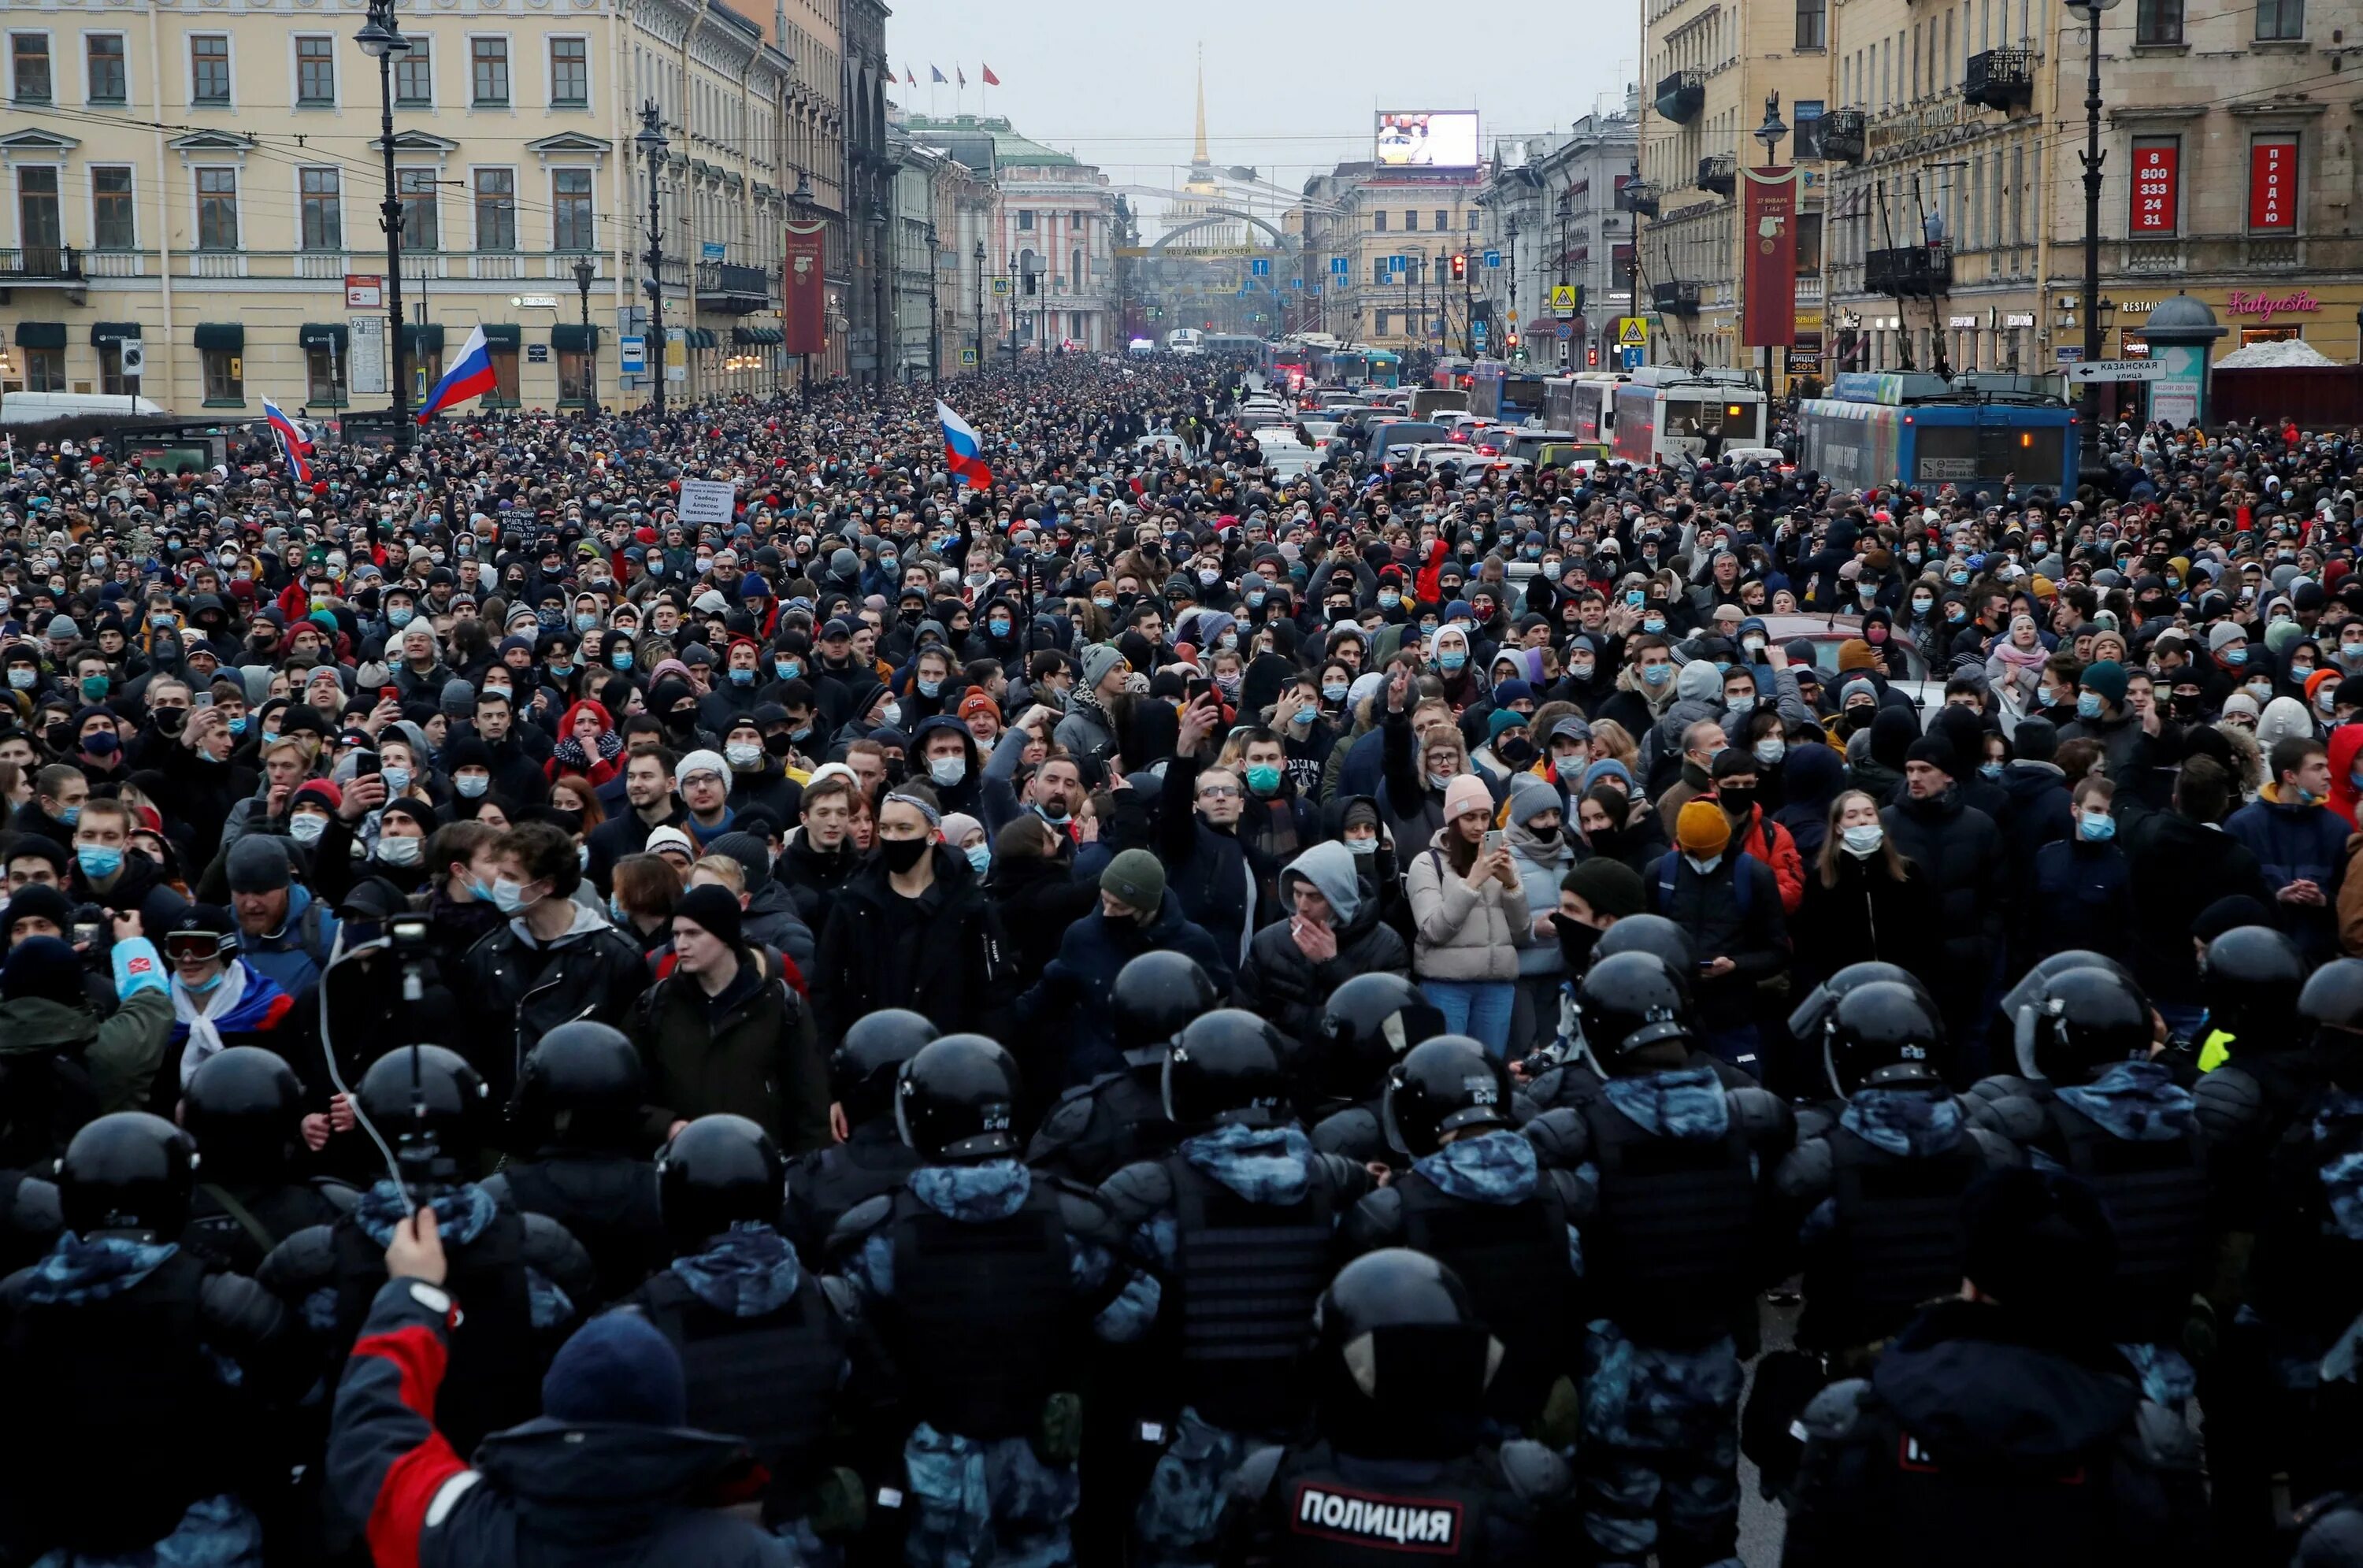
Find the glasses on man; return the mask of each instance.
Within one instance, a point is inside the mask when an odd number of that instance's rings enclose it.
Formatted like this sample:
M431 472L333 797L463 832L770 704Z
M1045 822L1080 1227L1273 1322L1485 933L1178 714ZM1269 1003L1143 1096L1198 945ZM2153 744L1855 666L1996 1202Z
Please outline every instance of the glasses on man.
M1200 800L1216 800L1240 797L1242 792L1239 788L1229 786L1209 786L1201 789L1197 793Z

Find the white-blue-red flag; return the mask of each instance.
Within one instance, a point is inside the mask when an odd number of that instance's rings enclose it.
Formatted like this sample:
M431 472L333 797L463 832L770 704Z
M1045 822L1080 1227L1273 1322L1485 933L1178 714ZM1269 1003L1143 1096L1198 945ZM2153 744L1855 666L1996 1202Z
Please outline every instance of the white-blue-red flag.
M974 430L948 404L938 400L937 411L944 435L947 464L957 482L973 485L981 489L990 487L993 481L991 471L982 458L981 441Z
M418 424L427 423L438 412L471 398L488 395L496 391L496 381L484 333L481 325L472 329L456 359L419 408L416 417Z

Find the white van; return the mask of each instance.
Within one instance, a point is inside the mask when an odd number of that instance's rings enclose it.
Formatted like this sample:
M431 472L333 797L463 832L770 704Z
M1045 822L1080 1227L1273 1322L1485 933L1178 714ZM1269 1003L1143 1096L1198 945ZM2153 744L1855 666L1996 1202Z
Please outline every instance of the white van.
M0 425L33 425L63 418L99 416L160 416L167 413L161 404L142 397L85 393L10 392L0 394Z

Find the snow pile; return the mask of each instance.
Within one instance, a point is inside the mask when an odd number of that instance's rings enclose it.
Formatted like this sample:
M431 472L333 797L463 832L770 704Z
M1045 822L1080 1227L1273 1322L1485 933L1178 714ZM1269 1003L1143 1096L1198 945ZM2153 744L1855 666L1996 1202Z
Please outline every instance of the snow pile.
M2214 369L2283 368L2305 368L2327 366L2335 363L2301 338L2259 341L2247 346L2216 361Z

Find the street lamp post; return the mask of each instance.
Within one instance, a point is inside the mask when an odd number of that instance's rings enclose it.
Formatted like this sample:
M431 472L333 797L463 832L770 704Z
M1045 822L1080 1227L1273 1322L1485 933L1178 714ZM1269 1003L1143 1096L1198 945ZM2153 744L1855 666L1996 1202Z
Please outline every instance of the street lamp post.
M809 222L814 193L807 171L800 169L796 184L789 198L790 203L799 220ZM808 408L810 394L810 353L808 349L799 354L800 369L800 403Z
M1010 291L1008 310L1009 325L1009 343L1008 349L1010 365L1014 370L1017 363L1018 356L1017 334L1019 309L1017 302L1017 258L1014 250L1009 257L1007 281Z
M2078 0L2075 8L2082 12L2088 30L2088 67L2085 101L2087 145L2080 156L2083 164L2084 210L2082 306L2083 310L2083 359L2088 364L2099 359L2101 348L2101 323L2094 305L2100 296L2100 208L2104 155L2101 146L2101 50L2099 33L2102 13L2114 7L2118 0ZM2097 386L2087 384L2079 473L2100 467Z
M976 371L981 376L983 370L982 345L984 313L983 307L985 275L988 255L984 242L980 238L973 247L972 259L975 269L975 305L973 322L973 349Z
M1778 112L1778 93L1767 96L1765 120L1752 135L1765 148L1765 167L1769 170L1777 169L1777 146L1789 133L1789 128L1781 120ZM1775 394L1774 372L1776 366L1774 348L1768 345L1763 348L1763 388L1768 397Z
M1510 320L1505 326L1505 344L1508 344L1507 333L1522 320L1517 285L1517 241L1521 226L1516 216L1514 213L1508 218L1506 225L1509 256L1509 271L1508 312Z
M412 44L398 32L392 0L372 0L365 23L355 38L364 53L377 61L381 88L381 143L385 187L380 219L386 237L388 266L386 302L390 331L393 440L397 453L409 449L410 438L403 335L404 322L401 287L401 246L404 215L397 184L394 153L391 72L394 58L407 53Z
M666 400L665 381L669 371L669 343L663 315L661 225L659 185L659 174L668 142L661 130L658 104L649 99L641 110L642 128L635 138L635 147L647 157L649 165L649 248L645 255L649 271L644 287L650 300L650 330L657 344L658 362L652 373L651 408L660 419L664 415Z
M585 401L588 410L594 414L599 411L599 389L595 341L589 316L589 297L596 269L587 257L578 257L572 265L571 271L578 288L586 365Z
M940 340L937 318L937 301L939 236L931 218L926 226L925 235L929 260L927 275L929 280L929 359L931 384L940 385Z

